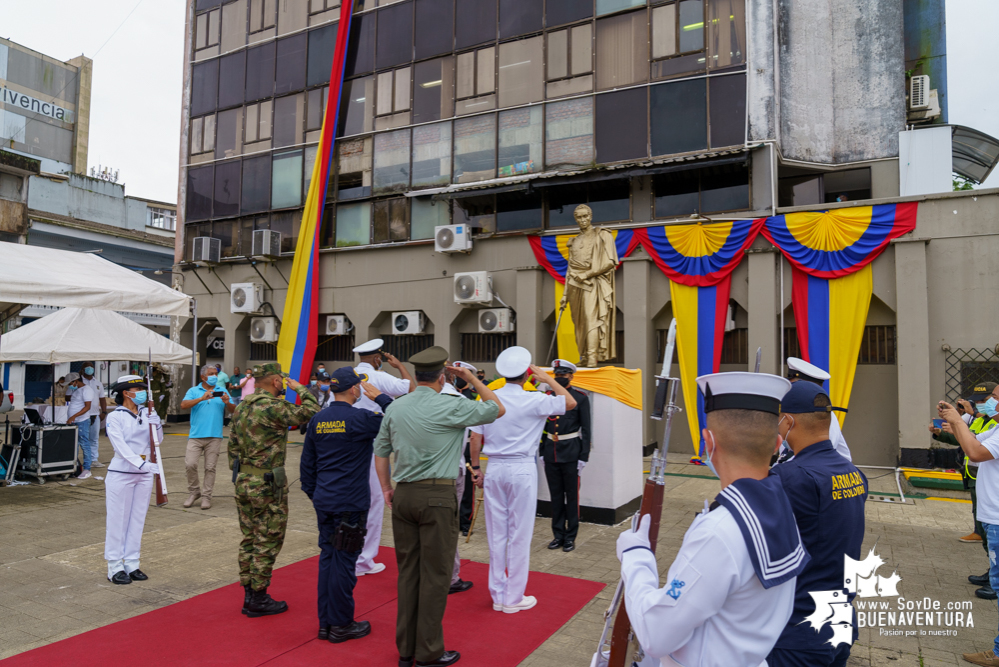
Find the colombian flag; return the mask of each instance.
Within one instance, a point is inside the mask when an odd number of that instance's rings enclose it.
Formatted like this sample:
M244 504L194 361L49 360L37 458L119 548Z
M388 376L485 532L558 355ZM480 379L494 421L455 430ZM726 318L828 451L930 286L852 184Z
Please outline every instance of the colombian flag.
M322 216L329 174L332 163L346 53L351 22L353 3L344 3L342 7L319 148L314 165L298 238L286 297L277 350L277 359L289 376L307 385L318 342L318 265ZM297 401L297 394L289 389L286 395L288 400Z

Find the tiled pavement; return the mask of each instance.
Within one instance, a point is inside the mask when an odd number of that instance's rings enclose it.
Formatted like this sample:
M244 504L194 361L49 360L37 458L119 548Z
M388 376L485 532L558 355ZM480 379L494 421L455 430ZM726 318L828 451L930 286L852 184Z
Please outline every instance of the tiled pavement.
M181 508L185 493L183 477L184 425L170 425L163 449L172 496L167 508L151 508L146 522L142 567L152 576L146 584L116 587L106 581L103 548L105 511L103 481L95 479L0 489L0 659L176 602L238 580L234 553L239 534L229 473L221 459L213 509ZM964 664L959 654L991 647L999 619L996 603L976 599L965 576L987 570L987 559L980 545L960 544L956 538L972 530L969 504L916 499L905 504L868 502L864 553L877 542L877 551L886 563L880 573L887 575L896 567L902 578L898 592L908 599L928 597L942 603L971 600L974 628L957 628L957 636L886 637L865 627L852 651L850 666L932 666ZM613 541L622 528L583 524L573 554L546 550L550 534L546 519L536 521L531 569L608 583L608 587L523 662L533 667L587 666L602 628L603 615L619 576ZM666 571L693 516L719 488L704 469L683 464L683 457L670 457L659 547L660 569ZM278 567L317 554L314 514L306 497L299 490L294 472L288 533ZM482 517L470 543L461 538L462 557L484 562L489 560ZM873 490L894 492L893 477L871 470ZM296 433L289 448L288 471L297 471L301 438ZM103 438L101 459L107 463L111 449ZM383 533L383 545L392 546L391 529ZM106 469L93 470L100 477Z

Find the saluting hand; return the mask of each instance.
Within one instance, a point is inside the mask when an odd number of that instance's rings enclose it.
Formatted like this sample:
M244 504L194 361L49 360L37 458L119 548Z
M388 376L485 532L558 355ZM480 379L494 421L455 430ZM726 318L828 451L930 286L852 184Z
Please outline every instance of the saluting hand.
M303 385L293 378L289 377L288 376L287 381L288 387L293 390L297 390L299 388L303 386Z
M365 396L370 400L374 401L376 397L382 394L375 386L368 382L364 382L362 381L361 385Z
M402 368L402 364L392 353L383 352L382 355L386 362L392 367L398 369Z
M456 378L459 377L461 378L471 385L472 381L475 377L469 368L454 366L446 366L446 371Z

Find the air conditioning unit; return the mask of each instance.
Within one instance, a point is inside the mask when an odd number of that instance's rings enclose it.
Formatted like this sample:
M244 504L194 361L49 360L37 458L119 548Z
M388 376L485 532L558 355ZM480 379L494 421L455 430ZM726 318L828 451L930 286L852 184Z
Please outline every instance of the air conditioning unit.
M930 102L929 98L930 88L930 77L927 75L915 75L910 78L909 103L910 110L920 110L928 108Z
M250 336L251 342L258 343L272 343L277 342L279 333L277 318L272 316L265 317L255 317L251 319Z
M392 319L393 333L401 335L406 334L419 334L423 333L424 327L424 319L422 311L404 311L402 312L392 312Z
M488 271L479 271L475 272L459 273L454 274L454 303L491 303L493 298L492 289L492 279Z
M281 240L281 233L273 230L260 229L253 232L252 239L251 257L277 258L280 256Z
M459 225L448 225L435 227L435 251L447 253L460 252L466 252L471 250L472 246L471 230L468 225L461 224Z
M195 237L193 241L192 256L191 260L198 264L204 265L217 264L220 262L221 249L221 240L209 237Z
M261 308L263 301L263 289L261 285L253 283L233 283L230 288L230 313L251 313L258 312Z
M480 333L502 333L513 332L515 328L512 309L507 308L497 308L493 309L486 309L479 311L478 328Z
M326 336L335 336L346 335L351 328L351 324L348 318L344 315L329 315L326 319Z

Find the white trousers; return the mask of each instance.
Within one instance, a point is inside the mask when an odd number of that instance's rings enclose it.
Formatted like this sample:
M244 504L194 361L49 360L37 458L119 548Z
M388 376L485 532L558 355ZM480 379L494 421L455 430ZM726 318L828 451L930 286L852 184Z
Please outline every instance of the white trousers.
M490 556L489 583L490 594L494 603L507 606L519 604L523 600L529 573L530 547L534 529L537 500L538 477L536 464L533 458L504 459L490 458L484 483L484 507Z
M456 481L456 491L458 506L460 515L460 507L465 485L465 471L463 467L459 472ZM460 550L456 547L454 563L451 584L453 585L460 581ZM460 536L458 542L461 543Z
M139 559L144 522L149 507L154 475L145 473L132 474L108 471L106 477L106 508L107 512L106 529L105 558L108 562L108 577L120 571L130 572L139 568Z
M369 473L370 507L368 513L366 526L367 530L363 548L355 567L355 573L360 574L368 572L374 567L380 544L383 523L384 507L384 498L376 471L374 456L372 457Z

